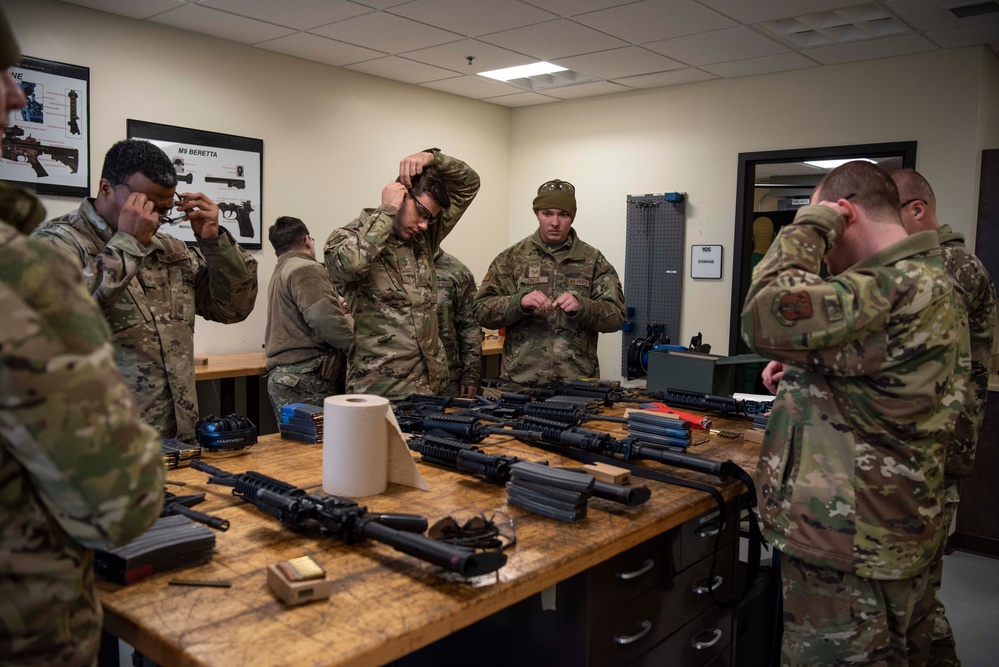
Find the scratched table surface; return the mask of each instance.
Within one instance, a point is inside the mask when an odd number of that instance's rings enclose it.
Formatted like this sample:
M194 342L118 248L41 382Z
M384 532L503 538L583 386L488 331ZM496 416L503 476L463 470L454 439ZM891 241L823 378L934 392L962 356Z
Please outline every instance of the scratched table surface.
M386 493L358 500L372 511L418 513L432 523L463 508L506 513L515 521L517 541L505 566L495 573L466 579L371 540L347 546L332 538L301 536L285 528L276 520L231 494L231 488L207 484L208 475L188 468L168 472L168 478L188 485L169 489L176 493L206 493L206 500L195 508L230 520L231 529L218 534L212 561L202 565L158 574L127 587L100 581L98 586L105 613L105 628L162 665L230 665L245 664L374 667L388 663L566 579L715 507L714 501L705 492L632 477L632 484L645 484L653 491L650 501L633 509L591 498L586 518L575 525L555 521L507 504L505 490L464 474L420 464L419 469L429 486L429 492L390 483ZM258 471L312 492L322 492L322 447L281 439L278 434L265 436L247 451L204 453L204 461L230 472ZM330 599L287 608L267 589L266 565L310 554L334 582ZM760 447L741 439L725 439L696 430L690 453L720 461L730 460L753 473ZM566 467L580 464L504 437L494 436L480 445L486 453L510 455ZM647 462L649 469L713 485L729 499L745 490L741 484ZM175 586L168 583L172 578L230 581L231 588ZM742 431L751 427L749 420L715 420L715 426ZM620 424L588 422L587 427L621 436Z

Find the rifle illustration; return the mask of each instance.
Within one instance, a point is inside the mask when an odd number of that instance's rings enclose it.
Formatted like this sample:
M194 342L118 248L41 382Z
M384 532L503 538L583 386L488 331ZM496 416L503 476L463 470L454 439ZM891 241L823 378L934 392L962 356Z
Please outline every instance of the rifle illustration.
M72 173L76 173L78 169L79 154L77 149L43 145L39 140L35 139L30 135L22 139L24 135L24 130L18 126L12 126L5 130L2 142L2 158L17 162L22 158L31 166L38 177L47 177L48 173L37 159L41 155L46 155L70 168Z
M198 460L191 463L191 467L210 475L209 483L233 487L233 495L245 500L260 510L274 517L293 531L304 534L318 530L319 534L332 536L347 544L352 544L364 538L371 539L465 577L481 575L496 571L505 564L507 556L499 552L484 552L478 553L433 540L422 534L427 528L427 520L424 516L409 514L375 514L347 498L317 493L308 493L287 483L253 471L238 474L225 471Z
M206 176L204 180L207 183L222 183L226 184L226 187L238 189L245 189L246 184L244 179L234 179L223 177L216 177Z
M407 444L410 449L421 454L421 460L449 469L470 473L488 483L496 485L506 485L512 477L514 464L526 461L516 457L487 454L477 447L448 438L428 434L411 439ZM641 505L651 497L651 491L646 487L630 487L594 480L593 496L631 507ZM547 464L542 464L533 468L540 473L539 478L544 485L544 473L550 470L552 476L566 472L547 468ZM578 472L582 478L592 477L584 472Z
M81 134L78 122L79 118L77 110L78 93L74 90L71 90L66 94L70 101L70 104L68 126L71 133L77 135Z
M236 220L238 224L239 234L242 237L252 237L254 233L252 222L250 218L250 213L254 211L250 200L245 200L240 204L225 202L218 203L218 207L221 212L224 219L229 220Z
M230 521L192 509L191 508L205 500L205 493L178 496L168 491L166 491L161 517L173 515L183 515L194 521L204 524L221 531L227 531L230 526Z

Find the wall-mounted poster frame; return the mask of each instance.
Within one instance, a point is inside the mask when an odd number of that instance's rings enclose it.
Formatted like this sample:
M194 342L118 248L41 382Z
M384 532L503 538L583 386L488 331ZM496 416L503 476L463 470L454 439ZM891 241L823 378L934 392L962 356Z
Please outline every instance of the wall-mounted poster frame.
M178 174L177 192L202 192L220 206L219 222L244 249L262 249L262 140L129 119L127 123L127 137L147 140L161 148L173 162ZM191 245L197 244L189 222L182 220L177 225L159 229Z
M17 183L42 195L85 196L89 194L90 166L89 68L25 56L19 64L9 69L10 75L22 89L28 102L26 107L12 112L0 143L0 179Z

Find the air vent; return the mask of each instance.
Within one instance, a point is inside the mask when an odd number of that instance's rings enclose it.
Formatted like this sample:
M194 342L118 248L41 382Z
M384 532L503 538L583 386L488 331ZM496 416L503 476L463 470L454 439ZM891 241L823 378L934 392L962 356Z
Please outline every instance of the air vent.
M540 91L592 82L597 79L569 70L564 70L554 73L537 75L507 80L506 84L532 91Z
M960 19L967 18L989 14L999 13L999 3L995 2L986 2L982 3L947 8L956 17Z
M788 41L796 48L814 47L902 34L910 32L909 28L883 9L874 5L862 5L762 23L756 25L779 39Z

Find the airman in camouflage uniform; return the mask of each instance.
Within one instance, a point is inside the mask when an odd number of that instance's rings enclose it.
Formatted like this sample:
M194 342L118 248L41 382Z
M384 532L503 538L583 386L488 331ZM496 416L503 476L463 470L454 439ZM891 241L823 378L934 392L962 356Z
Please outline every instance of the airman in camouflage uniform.
M399 179L385 186L380 207L363 210L359 218L344 227L334 230L325 244L325 264L332 282L342 290L355 321L355 342L349 354L346 388L349 393L371 393L396 401L413 393L440 394L447 388L449 373L444 349L440 341L436 310L437 282L433 258L442 241L461 218L479 190L479 176L468 165L433 148L401 160Z
M282 406L299 402L322 407L325 397L344 392L337 385L337 377L322 377L323 360L332 355L340 355L341 368L345 368L345 355L353 340L353 317L344 313L340 297L329 280L324 266L315 259L315 243L303 221L293 217L283 216L269 229L269 239L279 258L268 288L268 313L265 334L266 365L269 371L267 389L279 424Z
M989 366L995 325L996 295L995 288L984 266L965 246L963 236L952 231L949 226L940 226L937 218L935 196L931 187L923 176L909 168L891 173L902 201L901 216L904 226L910 234L934 230L938 235L947 272L953 278L956 291L963 299L967 310L971 347L971 367L970 384L954 435L947 447L945 474L946 501L943 522L945 531L952 526L957 512L961 481L972 472L980 428L983 421L988 392ZM934 624L932 639L931 664L941 667L959 666L952 630L938 594L943 572L943 542L933 564L931 583L935 596L933 612Z
M474 276L464 264L455 257L439 249L435 259L438 289L437 309L441 341L445 349L450 373L448 387L444 395L472 398L476 395L481 378L481 363L483 332L472 311L476 290Z
M164 473L157 433L140 421L135 401L114 365L107 324L82 283L80 272L49 246L25 236L46 214L35 198L0 183L0 309L0 385L3 389L0 417L0 663L6 666L93 665L98 652L102 614L94 584L93 549L118 547L143 532L162 511ZM6 69L20 60L4 16L0 12L0 126L5 125L9 111L23 106L24 96Z
M229 233L218 226L218 208L206 195L186 193L175 203L176 174L170 159L157 147L146 141L130 140L116 143L106 155L97 198L84 200L78 210L42 224L33 234L66 252L83 268L85 281L111 328L117 366L138 399L142 417L165 437L193 442L198 414L193 361L193 335L196 314L210 320L225 323L241 322L252 310L257 293L256 260L237 245ZM196 248L157 230L174 205L190 222L197 240Z
M866 162L852 162L835 169L820 184L811 200L821 204L800 208L793 223L783 228L755 272L742 315L742 336L756 352L785 364L763 444L757 475L760 511L768 540L783 553L784 619L783 664L790 665L914 664L928 659L931 594L929 583L930 564L942 538L944 446L962 408L971 364L963 303L954 297L934 232L908 236L900 221L898 191L886 173ZM818 273L824 257L832 277L824 281Z
M477 294L474 309L477 320L484 328L506 328L501 365L501 377L516 383L557 379L570 380L599 376L597 349L598 332L612 332L620 329L625 317L624 295L617 273L600 251L579 239L571 226L577 213L573 185L557 179L540 185L532 206L539 222L539 231L502 252L493 260Z

